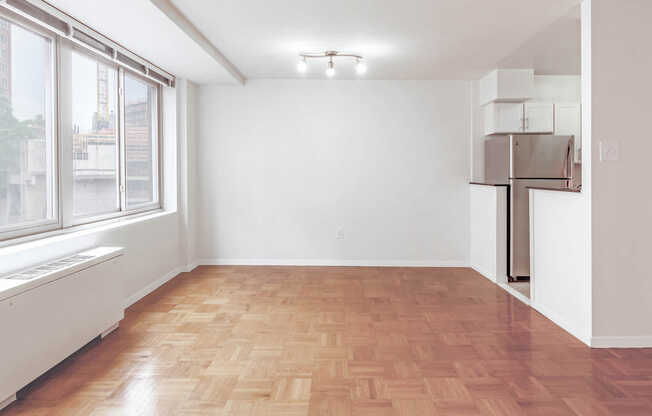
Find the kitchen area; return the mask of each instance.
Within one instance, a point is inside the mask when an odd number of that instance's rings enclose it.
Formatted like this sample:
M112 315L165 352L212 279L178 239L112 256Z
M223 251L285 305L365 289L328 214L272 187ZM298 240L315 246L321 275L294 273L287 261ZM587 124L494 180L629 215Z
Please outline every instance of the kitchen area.
M470 264L473 269L518 299L535 309L584 342L589 342L586 328L590 327L590 300L586 295L591 289L586 277L587 263L587 195L582 190L582 110L583 94L581 68L579 15L571 15L550 29L554 36L543 34L541 39L527 42L523 49L527 52L505 62L505 66L492 71L473 83L472 167L469 184L470 216ZM533 59L534 49L547 59ZM532 63L530 68L522 63ZM550 38L560 43L549 42Z
M498 69L478 81L478 107L482 115L482 152L475 155L483 158L482 169L470 183L472 189L490 186L489 190L477 190L496 194L495 199L500 201L495 208L497 220L505 230L498 233L505 247L499 249L493 270L486 272L505 285L519 297L531 299L530 244L530 189L569 192L581 192L581 125L580 76L536 76L534 69Z
M533 69L497 69L475 83L474 96L476 114L474 124L473 174L469 184L470 214L470 263L472 268L521 301L529 305L583 341L588 342L584 335L591 302L584 296L576 296L590 292L585 276L586 241L586 196L582 191L582 138L581 75L537 75Z

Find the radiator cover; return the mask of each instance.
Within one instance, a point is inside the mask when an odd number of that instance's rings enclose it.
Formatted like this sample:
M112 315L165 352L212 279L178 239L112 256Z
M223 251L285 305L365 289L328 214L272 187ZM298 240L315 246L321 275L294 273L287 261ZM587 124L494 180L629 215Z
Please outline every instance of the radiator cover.
M0 297L0 397L0 403L9 404L16 392L93 339L115 325L124 317L121 260L123 252L122 248L98 248L104 254L86 267L82 264L66 274L60 273L55 277L27 281L24 290L18 292L14 287L10 297Z

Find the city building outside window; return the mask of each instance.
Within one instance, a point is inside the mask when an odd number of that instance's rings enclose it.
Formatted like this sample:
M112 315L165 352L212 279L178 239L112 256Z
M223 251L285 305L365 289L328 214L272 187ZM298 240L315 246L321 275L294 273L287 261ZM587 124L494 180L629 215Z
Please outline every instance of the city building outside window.
M159 124L160 85L108 59L14 16L4 16L0 13L0 116L0 241L31 234L144 212L160 208Z
M50 38L21 26L0 18L0 32L3 41L1 61L0 116L0 230L31 229L40 225L56 222L55 195L54 185L55 179L54 161L55 147L53 121L53 74L54 39Z
M116 67L95 59L87 54L73 50L71 54L72 82L72 127L73 213L74 217L84 217L120 211L119 179L118 114L118 72Z
M124 115L126 155L126 196L128 209L157 203L158 197L157 177L158 173L157 147L158 105L158 89L156 85L129 74L125 74L124 81Z

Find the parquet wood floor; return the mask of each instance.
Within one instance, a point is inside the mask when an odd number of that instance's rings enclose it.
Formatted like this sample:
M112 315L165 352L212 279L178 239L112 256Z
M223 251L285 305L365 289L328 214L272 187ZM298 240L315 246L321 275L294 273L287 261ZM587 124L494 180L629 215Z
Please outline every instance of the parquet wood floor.
M652 415L652 350L592 350L470 269L400 268L215 267L202 267L180 276L128 309L120 328L102 341L84 348L24 391L21 398L1 415L182 415L263 416L546 415Z

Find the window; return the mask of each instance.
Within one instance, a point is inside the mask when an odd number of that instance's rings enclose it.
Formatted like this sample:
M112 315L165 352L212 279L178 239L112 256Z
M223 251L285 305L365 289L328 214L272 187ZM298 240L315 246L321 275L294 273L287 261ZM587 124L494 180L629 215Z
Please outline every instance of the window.
M158 175L157 147L158 107L158 88L154 85L129 74L124 75L124 122L126 153L126 196L127 208L136 208L156 203L158 199L157 179Z
M84 53L73 50L71 56L72 104L72 137L73 213L74 217L85 217L120 211L119 183L119 162L117 118L117 68L101 62Z
M88 48L77 39L62 38L35 24L4 10L0 4L0 41L3 53L0 59L0 242L16 237L154 210L160 208L159 121L161 84L171 85L174 81L149 77L146 67L130 69L117 56Z
M0 233L20 228L26 229L56 221L54 180L55 176L54 164L53 103L53 39L19 25L0 18L0 33L6 38L7 48L0 59L2 65L9 69L2 80L0 92Z
M159 208L158 121L158 109L159 85L142 77L98 54L81 47L69 40L60 40L59 45L61 68L60 86L63 150L62 170L61 174L63 226L72 226Z

